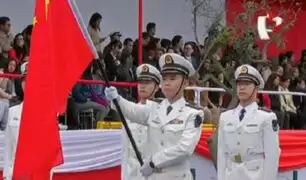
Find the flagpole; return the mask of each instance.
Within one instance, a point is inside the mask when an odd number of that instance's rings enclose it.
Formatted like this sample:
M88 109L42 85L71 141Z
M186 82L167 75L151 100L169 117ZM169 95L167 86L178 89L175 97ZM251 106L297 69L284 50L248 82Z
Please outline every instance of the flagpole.
M137 57L138 55L138 62L137 60L138 66L142 64L143 62L143 38L142 34L143 28L143 0L138 0L138 45L137 49L138 47L138 52ZM136 94L136 98L139 102L140 99L138 93Z
M80 27L83 34L88 43L88 44L91 48L93 53L94 53L95 59L94 61L98 61L97 65L102 74L105 84L108 87L112 86L111 85L109 81L106 73L102 65L99 61L99 57L97 52L92 41L82 18L78 8L74 0L70 0L69 2L73 9L73 12L76 18L80 24ZM141 165L143 165L143 161L140 152L137 147L134 139L132 135L131 131L123 114L119 105L118 101L115 99L114 98L113 102L115 106L120 117L129 139L131 143L133 149L140 164ZM143 0L139 0L141 1Z
M141 65L143 60L142 61L143 55L143 39L142 35L143 27L143 0L138 0L138 66Z
M133 149L136 155L137 159L141 166L143 165L143 160L141 156L140 151L138 149L132 134L130 129L124 116L122 112L118 102L117 99L113 99L113 104L114 104L121 119L121 121L124 127L130 141ZM97 63L96 63L102 74L103 80L104 78L105 84L108 88L109 87L111 86L106 73L100 62L99 62ZM100 60L95 60L98 61Z

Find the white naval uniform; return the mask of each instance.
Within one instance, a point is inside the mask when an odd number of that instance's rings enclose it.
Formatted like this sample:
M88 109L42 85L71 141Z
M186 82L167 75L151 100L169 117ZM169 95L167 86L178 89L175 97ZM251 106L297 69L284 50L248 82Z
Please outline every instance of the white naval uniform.
M257 103L255 102L244 108L246 112L244 117L240 122L239 117L242 107L239 105L234 109L225 112L221 114L218 135L218 180L276 180L277 176L280 153L278 131L278 125L275 123L277 119L275 114L271 111L266 110L258 107Z
M5 138L4 157L4 165L3 176L4 180L12 180L15 157L18 140L19 131L21 116L23 107L23 103L20 104L12 107L9 110L7 127L5 131L5 135L4 140ZM52 170L50 174L50 179L52 179L52 174L53 176Z
M4 163L3 178L6 180L12 180L14 162L15 160L15 156L17 145L19 132L19 128L23 104L22 102L21 104L14 106L9 109L8 120L7 127L5 131L5 135L4 140L5 138L4 158Z
M193 178L190 169L189 157L193 154L195 148L200 138L201 132L201 125L204 115L202 110L201 110L186 106L186 102L184 98L179 99L171 105L173 109L168 115L166 114L167 108L170 104L167 98L155 107L148 108L148 106L139 105L128 101L121 97L118 100L124 116L133 121L148 126L148 144L147 142L148 156L152 159L147 159L144 161L152 161L159 170L154 172L151 176L148 177L148 180L192 180ZM198 123L199 117L201 122Z
M140 167L141 167L138 161L135 153L132 147L128 137L124 129L123 133L124 151L124 153L123 158L121 166L121 179L124 180L145 180L145 178L141 175L140 171ZM147 151L146 147L147 143L147 127L143 125L131 122L127 119L128 123L130 129L134 139L137 147L140 152L143 159L147 159ZM148 101L147 99L146 104L141 104L144 106L152 107L153 106L157 106L157 102L149 100Z

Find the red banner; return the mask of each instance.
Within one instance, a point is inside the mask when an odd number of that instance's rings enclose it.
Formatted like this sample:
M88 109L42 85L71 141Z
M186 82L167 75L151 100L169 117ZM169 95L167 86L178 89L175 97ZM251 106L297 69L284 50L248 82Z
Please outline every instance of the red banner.
M296 131L283 130L285 131L280 131L280 137L281 155L279 169L279 171L283 171L292 170L300 168L306 167L306 131L300 131L294 130ZM209 150L208 145L206 141L210 137L212 132L203 130L201 137L201 138L196 149L196 152L200 154L209 159L211 159Z

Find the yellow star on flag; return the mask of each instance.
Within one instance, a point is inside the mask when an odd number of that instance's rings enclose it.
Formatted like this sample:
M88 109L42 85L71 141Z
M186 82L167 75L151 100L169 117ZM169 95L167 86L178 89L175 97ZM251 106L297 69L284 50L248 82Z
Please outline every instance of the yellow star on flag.
M34 27L37 23L37 19L36 16L34 16L33 21L33 25Z
M50 3L50 0L45 0L45 8L46 12L45 16L46 14L46 20L48 16L48 7Z

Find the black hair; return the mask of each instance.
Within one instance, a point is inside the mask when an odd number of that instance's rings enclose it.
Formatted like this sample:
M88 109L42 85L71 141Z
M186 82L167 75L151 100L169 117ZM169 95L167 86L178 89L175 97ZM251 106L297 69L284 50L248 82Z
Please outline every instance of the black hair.
M285 57L288 59L290 59L294 54L294 52L292 51L288 51L285 53Z
M3 17L0 17L0 25L5 25L9 20L10 22L10 18L5 16L1 16Z
M146 30L148 33L151 29L156 28L156 24L153 22L149 22L146 26Z
M171 41L168 39L162 39L161 42L161 47L166 48L164 49L168 49L171 45Z
M92 15L89 21L89 24L91 27L97 29L95 28L99 29L99 27L96 27L96 22L101 19L102 19L102 15L97 12L93 14Z
M126 38L123 43L123 45L127 46L126 45L130 42L133 42L132 38Z
M112 50L113 47L117 47L122 48L122 44L121 41L117 40L112 40L109 44L109 46Z
M182 38L183 37L179 35L175 35L172 40L172 46L174 47L179 43Z

